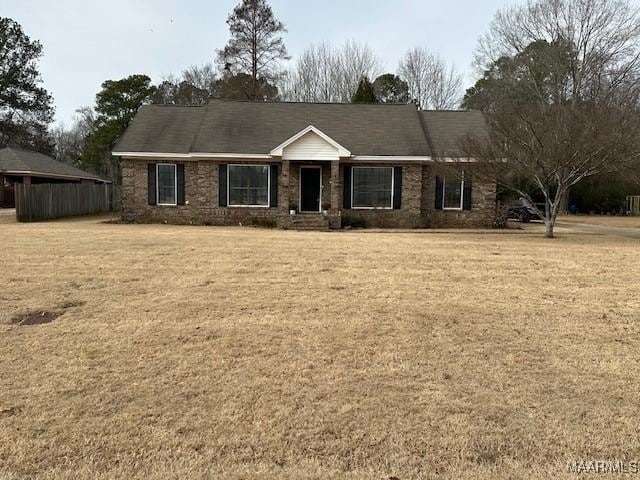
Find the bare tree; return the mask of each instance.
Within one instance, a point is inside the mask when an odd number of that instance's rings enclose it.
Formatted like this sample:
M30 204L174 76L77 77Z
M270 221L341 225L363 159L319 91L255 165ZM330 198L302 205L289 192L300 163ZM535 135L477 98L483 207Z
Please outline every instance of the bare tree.
M634 162L630 163L626 171L622 172L624 174L638 187L637 192L640 192L640 157Z
M333 102L346 103L350 102L358 87L360 80L365 77L375 78L381 70L381 61L366 44L360 44L354 41L349 41L337 49L326 43L312 45L305 50L297 61L295 66L288 74L282 89L282 95L284 100L315 102Z
M567 80L568 96L575 101L587 98L596 98L601 95L603 88L615 90L619 85L636 82L640 61L638 46L640 41L640 8L631 6L628 0L530 0L526 5L510 7L498 12L492 22L488 32L481 39L475 55L475 64L481 74L502 57L516 55L536 41L544 40L550 43L560 40L571 46L572 60L560 67L568 70Z
M55 158L62 162L82 168L88 168L90 167L82 164L82 154L85 144L85 140L92 131L96 120L96 116L94 111L91 107L85 106L76 110L71 126L67 128L61 123L53 127L50 132L51 137L54 143L54 150Z
M502 185L516 192L534 205L532 191L544 196L545 209L539 212L545 221L547 237L552 237L560 206L569 189L585 178L599 174L620 171L640 159L640 122L638 109L640 96L640 14L626 2L615 0L531 0L526 6L510 8L497 14L488 34L481 41L477 59L480 64L487 62L483 76L467 93L464 105L484 110L492 130L490 141L467 138L461 143L467 155L487 161L485 172L496 177Z
M72 165L76 163L79 156L80 149L76 148L81 144L76 131L72 128L67 128L63 122L60 122L52 127L49 132L51 139L54 144L54 154L56 159L61 162Z
M406 53L399 65L398 73L408 84L410 97L415 101L420 109L447 109L456 108L460 103L462 88L462 76L458 73L453 65L448 65L443 59L423 48L414 48Z
M214 92L216 83L219 78L215 66L211 63L206 63L202 65L193 65L182 71L182 81L186 82L199 89L206 90L212 93Z
M337 59L338 70L337 71L337 83L338 95L341 102L349 102L357 89L360 82L363 78L375 78L381 73L382 65L379 59L367 44L360 44L353 40L345 43L338 52Z
M281 74L281 61L289 59L281 34L286 32L285 25L275 17L271 8L265 0L243 0L234 9L227 21L231 35L230 39L224 49L218 51L218 55L223 71L227 72L227 76L234 76L240 74L246 74L251 76L253 86L252 99L258 99L261 79L266 82L275 82Z
M476 170L480 175L496 179L501 186L517 193L529 203L545 221L547 238L553 238L556 219L562 203L570 188L586 178L596 175L620 171L629 163L640 158L640 123L637 112L619 105L609 105L586 103L571 107L564 105L553 105L543 109L533 105L520 105L510 110L492 114L490 120L492 135L489 141L473 138L462 139L462 149L467 156L484 161L483 169ZM544 199L544 209L537 209L533 192L540 192Z
M156 104L183 105L206 105L210 99L216 95L218 88L219 79L215 67L210 63L206 63L200 66L195 64L185 69L180 76L171 75L163 77L162 82L157 86L151 101Z
M152 103L155 104L169 105L178 104L176 97L177 86L181 80L173 74L169 74L171 75L163 76L162 81L157 85L156 90L152 98Z
M296 66L288 75L289 85L283 90L283 95L290 100L316 102L327 102L338 101L338 71L339 67L334 49L328 43L322 43L317 45L312 45L305 50L297 61Z

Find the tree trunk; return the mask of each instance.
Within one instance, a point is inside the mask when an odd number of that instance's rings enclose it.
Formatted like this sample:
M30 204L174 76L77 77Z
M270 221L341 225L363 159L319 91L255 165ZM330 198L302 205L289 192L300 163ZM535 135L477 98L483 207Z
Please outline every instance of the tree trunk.
M567 189L567 192L563 193L562 196L560 203L559 211L564 214L567 214L569 210L569 192Z
M555 224L557 219L558 211L558 206L561 198L556 198L553 203L547 202L545 210L545 238L555 238L554 232Z
M545 237L548 238L555 238L554 231L555 223L555 219L545 219Z

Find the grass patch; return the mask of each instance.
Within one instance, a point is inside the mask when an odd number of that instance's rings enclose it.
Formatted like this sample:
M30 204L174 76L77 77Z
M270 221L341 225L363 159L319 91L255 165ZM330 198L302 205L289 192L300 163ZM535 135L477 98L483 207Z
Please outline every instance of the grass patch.
M566 233L552 243L532 234L432 234L425 231L326 233L155 225L108 225L87 221L4 225L0 261L11 279L0 290L0 346L0 478L145 478L329 479L516 478L576 478L565 471L568 460L636 459L640 453L637 401L640 397L639 298L636 285L640 263L637 240ZM16 312L34 311L45 305L69 307L61 317L49 324L29 329L7 324Z
M606 227L621 228L631 228L640 229L640 216L621 216L599 215L563 215L558 217L558 222L565 223L586 224Z

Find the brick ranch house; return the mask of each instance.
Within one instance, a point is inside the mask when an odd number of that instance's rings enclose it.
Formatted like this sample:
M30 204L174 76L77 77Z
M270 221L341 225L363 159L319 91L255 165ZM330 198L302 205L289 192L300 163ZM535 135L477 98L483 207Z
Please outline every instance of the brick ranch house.
M482 113L474 111L418 111L414 105L271 103L215 100L204 106L142 106L112 153L122 159L122 216L124 221L215 225L270 224L288 228L339 228L353 219L364 220L368 226L402 228L491 226L495 214L496 182L484 182L473 174L483 164L463 159L456 142L462 135L487 135L487 128Z

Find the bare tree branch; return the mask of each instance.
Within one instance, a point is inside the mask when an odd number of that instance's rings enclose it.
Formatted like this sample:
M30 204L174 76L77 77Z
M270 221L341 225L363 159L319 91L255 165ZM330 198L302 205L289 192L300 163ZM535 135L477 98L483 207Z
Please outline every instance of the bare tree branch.
M360 81L363 77L374 78L381 72L381 61L366 44L360 44L354 41L348 41L339 48L335 48L326 43L312 45L305 50L297 61L295 67L289 72L282 88L282 99L293 101L347 103L351 101Z
M439 57L422 48L414 48L406 53L399 65L398 73L408 84L410 97L415 101L420 109L448 109L457 108L460 103L462 88L462 77L455 69L453 65L449 65Z

